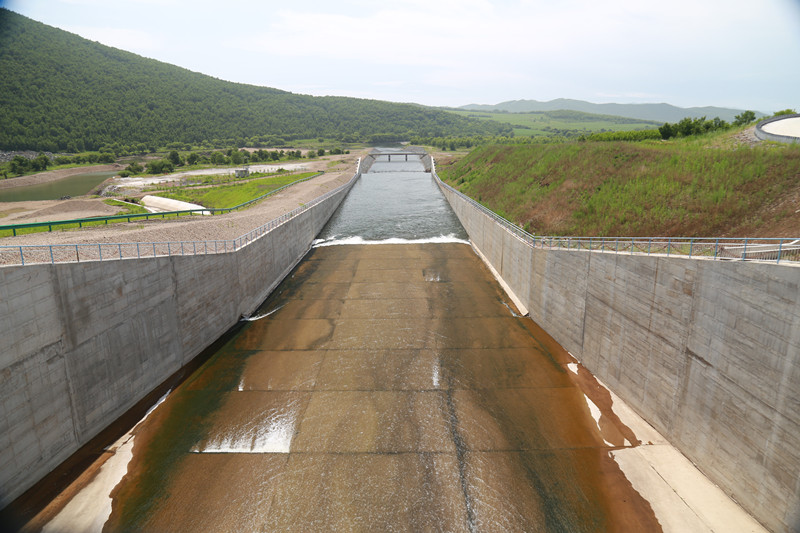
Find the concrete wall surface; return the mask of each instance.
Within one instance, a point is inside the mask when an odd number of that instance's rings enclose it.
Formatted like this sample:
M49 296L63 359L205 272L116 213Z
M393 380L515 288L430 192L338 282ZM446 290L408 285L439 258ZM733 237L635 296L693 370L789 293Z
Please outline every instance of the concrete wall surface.
M768 528L774 531L800 531L800 282L800 266L564 250L533 249L458 194L441 187L473 242L525 305L533 319L677 447L711 479Z
M216 340L239 320L240 316L254 311L307 252L311 243L349 191L349 186L236 251L218 254L7 267L0 267L0 509L16 498Z

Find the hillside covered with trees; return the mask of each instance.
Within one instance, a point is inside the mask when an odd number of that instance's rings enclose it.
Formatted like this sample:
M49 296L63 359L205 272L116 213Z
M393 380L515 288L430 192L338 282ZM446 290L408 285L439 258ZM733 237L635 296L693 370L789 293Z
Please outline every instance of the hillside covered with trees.
M79 152L117 146L125 151L143 151L177 142L197 145L276 146L295 139L328 138L346 142L384 142L408 140L413 136L435 136L512 135L509 125L471 119L424 106L342 97L312 97L264 87L232 83L89 41L73 34L37 22L0 7L0 149Z

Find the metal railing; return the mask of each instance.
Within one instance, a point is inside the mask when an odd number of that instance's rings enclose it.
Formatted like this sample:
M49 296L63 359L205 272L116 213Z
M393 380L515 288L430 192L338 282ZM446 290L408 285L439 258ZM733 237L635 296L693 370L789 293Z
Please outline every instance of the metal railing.
M15 237L19 230L26 229L48 227L48 232L52 232L54 227L73 226L77 225L78 229L85 226L105 224L124 221L130 222L134 220L145 220L172 217L199 215L210 215L225 214L248 206L298 183L310 180L322 175L325 171L321 171L311 176L296 180L271 191L254 199L229 208L209 208L151 213L146 213L84 218L58 221L40 222L6 225L0 225L0 232L10 230Z
M440 187L448 190L492 219L514 236L533 248L601 252L623 254L636 254L678 256L700 259L754 261L766 261L775 263L800 261L800 238L683 238L661 237L590 237L536 236L500 216L481 204L442 181L436 173L434 161L432 159L432 174Z
M103 261L142 258L203 255L233 252L246 246L291 219L329 199L340 192L351 187L360 176L360 159L356 172L348 182L289 212L284 214L241 236L230 240L151 242L68 244L0 246L0 266L66 263L94 261Z

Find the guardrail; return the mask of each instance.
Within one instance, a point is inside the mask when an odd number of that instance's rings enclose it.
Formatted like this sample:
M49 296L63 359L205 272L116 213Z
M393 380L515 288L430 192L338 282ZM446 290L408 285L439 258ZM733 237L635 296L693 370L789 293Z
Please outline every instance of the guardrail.
M94 217L59 221L39 222L8 225L0 225L0 231L12 230L12 236L16 236L18 230L34 228L47 227L49 232L53 232L53 227L78 225L78 229L90 224L95 225L118 221L147 220L154 218L178 217L182 216L223 214L246 207L295 184L310 180L322 175L325 171L320 171L314 175L291 182L249 201L230 208L209 208L152 213L148 213L121 215L115 215L104 217Z
M754 261L767 261L776 263L800 261L800 238L682 238L660 237L649 238L641 237L590 237L536 236L498 215L481 204L442 181L435 170L435 162L431 158L432 174L439 186L452 192L494 220L513 235L533 248L550 249L578 250L624 254L636 254L678 256L700 259Z
M232 252L242 248L289 220L330 198L340 192L351 187L360 176L360 158L356 172L347 183L320 196L306 204L280 216L253 230L235 239L229 240L153 242L145 243L132 242L122 243L69 244L0 246L0 266L65 263L95 261L102 261L143 258L168 257L178 255L202 255Z

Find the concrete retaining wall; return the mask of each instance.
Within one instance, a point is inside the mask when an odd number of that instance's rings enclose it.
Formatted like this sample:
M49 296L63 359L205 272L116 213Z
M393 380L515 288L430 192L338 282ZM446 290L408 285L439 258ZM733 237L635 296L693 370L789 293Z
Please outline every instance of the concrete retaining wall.
M242 315L254 311L306 253L311 243L349 191L349 187L282 224L247 246L230 253L0 268L0 493L0 508L7 505L232 327Z
M800 137L796 137L771 133L764 130L762 126L778 121L791 118L796 118L800 117L800 114L792 114L788 115L784 115L763 120L757 124L754 132L756 137L761 140L765 140L770 141L794 144L792 143L800 144Z
M800 531L800 303L800 266L574 251L533 249L457 194L443 187L443 191L474 243L525 305L533 319L675 445L705 473L755 517L773 531Z

